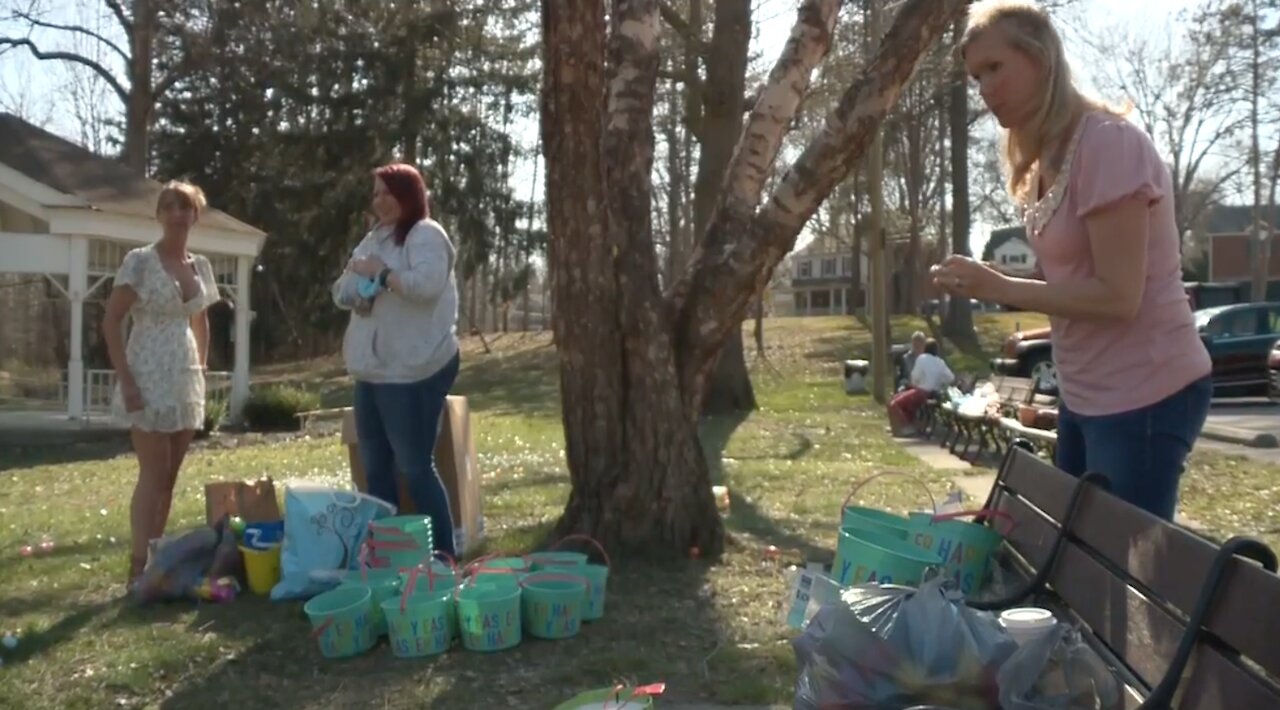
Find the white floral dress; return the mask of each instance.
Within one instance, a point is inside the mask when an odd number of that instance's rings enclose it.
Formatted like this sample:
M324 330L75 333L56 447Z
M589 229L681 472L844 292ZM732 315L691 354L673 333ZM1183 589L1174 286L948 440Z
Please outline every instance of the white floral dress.
M133 412L126 411L119 384L115 388L112 404L113 415L124 423L144 431L169 432L201 429L204 423L205 383L195 336L190 326L191 318L220 299L210 263L204 256L194 255L198 290L188 301L183 301L180 285L164 268L153 245L131 250L125 257L113 284L131 286L138 296L129 313L132 324L126 347L126 361L141 393L143 409Z

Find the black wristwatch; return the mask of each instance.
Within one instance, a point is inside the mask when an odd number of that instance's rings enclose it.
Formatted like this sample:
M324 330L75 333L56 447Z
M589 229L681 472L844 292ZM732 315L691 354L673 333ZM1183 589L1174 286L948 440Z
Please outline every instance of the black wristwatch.
M388 289L387 281L392 269L385 266L379 273L377 277L377 282L380 287L384 289Z

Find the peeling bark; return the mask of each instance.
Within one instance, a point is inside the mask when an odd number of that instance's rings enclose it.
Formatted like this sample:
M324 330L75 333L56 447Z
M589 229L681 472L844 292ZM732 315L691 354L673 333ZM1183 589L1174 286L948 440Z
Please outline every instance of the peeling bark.
M616 552L648 556L719 555L725 535L711 495L708 471L695 429L701 394L720 350L818 205L858 162L925 51L963 8L964 0L908 0L875 59L845 96L762 210L760 194L784 134L808 87L809 75L830 46L838 1L805 0L790 39L755 107L732 160L714 215L690 265L667 299L661 294L651 224L652 113L658 64L656 44L659 10L658 0L612 0L608 42L601 0L542 0L544 68L542 124L555 307L553 322L559 353L567 457L573 489L556 533L588 533Z

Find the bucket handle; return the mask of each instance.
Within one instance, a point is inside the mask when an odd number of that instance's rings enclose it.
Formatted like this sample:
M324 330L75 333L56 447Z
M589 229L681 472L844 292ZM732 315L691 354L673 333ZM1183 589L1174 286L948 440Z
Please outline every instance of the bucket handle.
M472 574L466 576L465 571L463 577L454 588L453 597L457 600L461 592L465 587L468 580L475 586L475 572L486 572L496 574L508 574L515 575L516 571L508 568L488 567L481 567L475 568L474 566L482 560L495 558L499 555L492 555L479 558L465 568L471 570ZM519 580L517 580L517 587L521 586Z
M904 477L908 480L917 484L924 490L930 501L934 512L937 512L937 502L929 488L917 477L901 471L893 470L889 470L874 474L861 480L855 484L846 497L841 506L840 511L841 517L851 501L862 488L869 483L875 480L886 476L895 475Z
M621 684L616 685L613 690L614 702L619 703L616 710L620 710L633 701L640 698L651 697L662 695L665 691L665 683L655 683L650 685L633 688L630 695L624 699L622 693L626 686Z
M469 576L478 571L497 571L504 568L497 568L485 567L484 563L494 559L506 557L517 557L521 559L529 566L529 560L527 555L514 555L499 553L490 553L476 558L463 568L463 577ZM505 570L514 572L516 570Z
M611 568L611 563L609 555L602 544L593 537L585 534L571 534L562 538L552 545L550 549L555 550L559 549L565 541L574 540L581 540L590 543L593 547L600 552L607 568Z
M518 583L522 588L526 586L529 578L533 578L546 580L581 582L589 589L591 585L590 580L583 576L579 575L572 575L563 573L547 572L541 572L528 575L524 580L520 580Z
M456 578L457 572L457 563L449 554L442 551L436 551L425 559L426 565L420 564L410 569L406 585L402 592L400 609L403 614L405 610L408 598L412 596L416 586L418 578L425 572L428 582L428 591L435 591L436 581L439 575L435 574L430 563L438 556L443 557Z
M1008 523L1008 527L1000 534L1004 537L1008 536L1018 524L1017 520L1008 512L989 508L933 515L930 522L939 522L969 517L980 518L996 518Z

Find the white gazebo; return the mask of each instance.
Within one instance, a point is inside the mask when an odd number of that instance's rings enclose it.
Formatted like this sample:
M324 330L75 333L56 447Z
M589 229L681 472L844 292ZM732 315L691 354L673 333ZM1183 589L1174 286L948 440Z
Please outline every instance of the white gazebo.
M84 303L112 279L126 251L152 242L159 236L154 210L161 183L138 176L117 161L105 158L8 114L0 113L0 272L44 276L68 300L70 315L69 352L65 381L66 414L73 419L82 419L95 407L99 409L112 384L110 371L86 370L84 360ZM191 234L190 248L210 258L221 292L234 306L234 366L231 374L230 417L238 418L249 392L250 280L266 234L213 208L204 212Z

